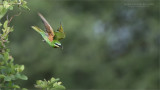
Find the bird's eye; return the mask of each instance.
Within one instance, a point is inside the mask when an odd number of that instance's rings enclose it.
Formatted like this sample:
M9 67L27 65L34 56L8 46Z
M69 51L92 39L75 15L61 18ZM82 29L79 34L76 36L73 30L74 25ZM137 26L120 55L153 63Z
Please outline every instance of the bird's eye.
M62 44L55 43L55 45L60 46Z

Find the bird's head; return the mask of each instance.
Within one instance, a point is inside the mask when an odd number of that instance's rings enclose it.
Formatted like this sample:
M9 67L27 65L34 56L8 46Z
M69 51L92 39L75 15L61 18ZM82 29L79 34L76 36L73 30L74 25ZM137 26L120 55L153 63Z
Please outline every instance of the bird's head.
M56 48L63 48L61 44L58 40L55 40L53 44L53 47Z

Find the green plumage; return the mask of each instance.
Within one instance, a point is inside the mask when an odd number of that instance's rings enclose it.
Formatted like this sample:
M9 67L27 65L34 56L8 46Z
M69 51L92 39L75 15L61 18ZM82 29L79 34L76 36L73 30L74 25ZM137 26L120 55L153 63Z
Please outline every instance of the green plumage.
M41 34L41 35L46 42L51 46L55 48L57 48L61 47L62 49L62 46L60 42L58 41L60 40L64 38L65 38L65 33L64 32L61 23L59 29L55 32L44 17L39 13L38 15L39 15L42 20L43 24L44 23L46 30L46 32L43 31L45 30L42 30L36 26L32 26L32 28L40 34Z

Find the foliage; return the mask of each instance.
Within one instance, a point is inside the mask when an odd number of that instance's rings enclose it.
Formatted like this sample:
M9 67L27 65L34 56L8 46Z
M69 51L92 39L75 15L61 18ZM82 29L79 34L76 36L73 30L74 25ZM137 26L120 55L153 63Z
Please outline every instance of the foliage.
M37 80L35 87L38 88L46 90L65 90L65 87L61 85L61 82L56 82L60 80L59 79L51 78L51 80L47 81L44 79L44 81L41 80Z
M24 80L28 80L28 77L22 73L25 67L23 66L25 65L14 64L14 59L10 54L10 49L8 47L9 40L8 39L10 32L14 31L13 30L13 27L10 27L9 25L13 17L12 16L9 20L7 19L4 23L0 22L0 27L1 31L0 38L0 89L5 90L17 89L21 89L26 90L26 88L22 88L18 85L15 82L19 79ZM0 20L5 15L8 10L13 10L13 6L16 5L17 5L24 8L29 9L26 5L27 2L23 0L5 0L2 2L1 0L0 9ZM36 87L39 88L43 88L59 90L65 89L64 86L61 85L61 82L56 82L59 80L57 79L52 78L51 81L40 81L42 80L37 81L37 83ZM47 84L47 86L43 87L44 85L43 83Z
M0 88L2 89L6 89L19 88L21 87L17 85L13 82L18 79L25 80L27 80L28 79L26 75L25 77L25 75L21 73L24 69L24 65L20 65L16 64L13 63L14 59L13 58L9 53L10 50L8 49L6 45L9 43L8 39L9 33L13 31L13 27L9 27L8 24L9 23L8 20L6 20L3 25L2 34L0 34ZM2 28L2 25L1 26Z
M6 20L3 24L0 24L1 31L0 38L0 88L3 89L13 89L20 88L20 86L15 84L14 82L19 79L23 80L27 80L28 79L26 75L22 74L22 72L24 69L24 65L20 65L16 64L13 63L14 59L9 53L10 51L11 50L7 48L7 44L9 43L8 39L9 33L13 31L13 27L9 27L9 22L10 24L11 18L10 20ZM29 8L26 6L26 2L22 0L19 1L21 2L17 2L17 0L6 0L2 2L1 1L0 8L0 19L5 15L8 10L13 10L13 6L16 5L18 5L25 8Z
M29 9L26 4L27 4L27 2L23 0L6 0L2 1L2 0L0 2L0 19L5 15L8 10L13 10L13 8L16 4L17 5L20 7L22 7L26 9Z

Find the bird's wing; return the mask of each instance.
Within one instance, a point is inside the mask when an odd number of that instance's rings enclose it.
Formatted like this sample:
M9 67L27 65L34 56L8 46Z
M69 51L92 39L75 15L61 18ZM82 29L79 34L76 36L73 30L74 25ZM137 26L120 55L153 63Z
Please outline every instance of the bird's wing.
M65 34L63 30L62 24L60 22L60 27L58 29L55 33L55 39L60 40L64 38L65 38Z
M42 20L43 23L46 29L47 34L48 32L48 37L50 41L53 41L54 36L55 36L54 32L52 28L45 18L44 18L42 14L38 13L38 14Z
M50 42L52 39L53 41L53 37L51 40L50 38L48 34L48 33L45 32L36 26L32 26L32 28L36 31L41 34L45 41Z
M61 23L60 21L60 26L57 31L58 31L62 33L64 33L63 28Z
M55 39L60 40L65 38L65 33L63 32L56 31L55 34Z

